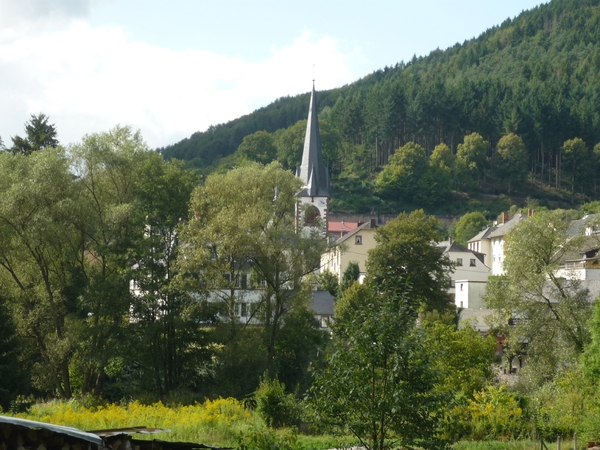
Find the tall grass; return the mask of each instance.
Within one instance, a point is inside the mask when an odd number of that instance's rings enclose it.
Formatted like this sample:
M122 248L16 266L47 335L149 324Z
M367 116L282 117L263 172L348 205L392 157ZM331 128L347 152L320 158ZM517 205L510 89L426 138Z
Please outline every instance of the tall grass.
M453 446L453 449L458 450L540 450L540 443L538 442L523 440L518 441L508 441L504 442L498 441L460 441ZM574 444L570 441L564 441L560 444L562 449L572 449ZM546 441L546 445L549 450L557 450L557 442L550 443ZM577 448L585 448L585 443L580 442Z
M33 406L28 413L17 415L22 418L75 427L84 430L92 430L138 426L144 426L171 430L171 432L152 435L153 438L174 441L185 441L224 446L234 444L238 435L249 430L265 428L264 422L254 412L244 409L242 403L234 399L220 399L189 406L167 407L160 402L149 405L143 405L137 401L124 406L113 404L94 407L86 407L74 402L53 402ZM148 436L137 436L141 438Z

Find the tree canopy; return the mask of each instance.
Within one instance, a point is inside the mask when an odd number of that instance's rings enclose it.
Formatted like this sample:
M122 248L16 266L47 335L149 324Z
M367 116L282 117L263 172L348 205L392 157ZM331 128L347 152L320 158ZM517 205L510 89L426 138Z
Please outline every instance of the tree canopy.
M453 267L451 262L435 247L434 243L441 241L441 237L438 224L435 218L427 216L422 209L409 214L403 213L385 225L376 229L375 236L377 243L376 247L369 251L367 266L368 278L378 285L382 284L389 275L390 269L411 284L411 293L410 298L425 309L443 311L451 307L451 303L447 291L449 283L449 272Z

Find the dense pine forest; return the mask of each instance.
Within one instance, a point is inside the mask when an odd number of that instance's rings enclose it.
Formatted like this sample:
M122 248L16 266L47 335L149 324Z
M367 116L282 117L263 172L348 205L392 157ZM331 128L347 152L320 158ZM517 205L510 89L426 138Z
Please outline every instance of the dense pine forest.
M381 211L420 206L434 212L463 213L466 198L471 198L468 209L482 204L480 194L529 196L566 202L580 202L595 195L599 163L600 119L600 0L554 0L510 19L461 44L379 70L349 85L334 90L319 92L318 99L324 151L333 178L334 194L333 210L340 212L366 212L375 206ZM268 148L259 152L265 159L277 158L285 167L292 168L299 162L309 94L298 96L279 99L270 105L228 123L214 126L160 151L167 157L183 159L207 172L232 166L240 157L238 150L246 136L248 146ZM445 144L453 155L442 165L429 159L439 144ZM514 145L502 153L498 147L501 137L512 134L521 139ZM416 151L396 152L410 141L418 145ZM422 178L421 185L412 192L402 187ZM396 174L396 178L379 174L385 167ZM447 170L446 180L440 176L440 168ZM439 170L426 171L428 163ZM465 136L471 136L471 142L465 142Z

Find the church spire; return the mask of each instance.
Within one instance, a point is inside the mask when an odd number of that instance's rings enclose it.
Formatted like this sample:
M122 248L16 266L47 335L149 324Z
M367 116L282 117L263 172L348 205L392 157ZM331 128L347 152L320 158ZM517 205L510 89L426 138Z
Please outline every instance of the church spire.
M313 86L311 94L307 125L301 166L297 166L296 176L300 178L304 183L303 189L297 194L301 197L325 197L329 198L331 193L328 170L323 161L315 95L315 88L313 79Z

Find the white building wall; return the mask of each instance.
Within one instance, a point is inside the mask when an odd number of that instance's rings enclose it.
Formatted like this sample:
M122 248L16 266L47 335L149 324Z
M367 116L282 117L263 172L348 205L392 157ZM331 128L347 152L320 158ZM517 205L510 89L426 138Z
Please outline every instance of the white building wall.
M505 256L504 253L504 241L503 237L495 237L491 239L492 255L492 275L496 276L500 275L504 275L504 271L503 266Z
M455 283L456 288L455 297L455 303L457 308L462 308L477 309L486 308L482 297L485 293L486 285L486 281L458 280Z
M556 275L559 278L563 278L571 280L579 280L583 281L588 280L600 280L600 269L578 268L561 268L557 270Z

